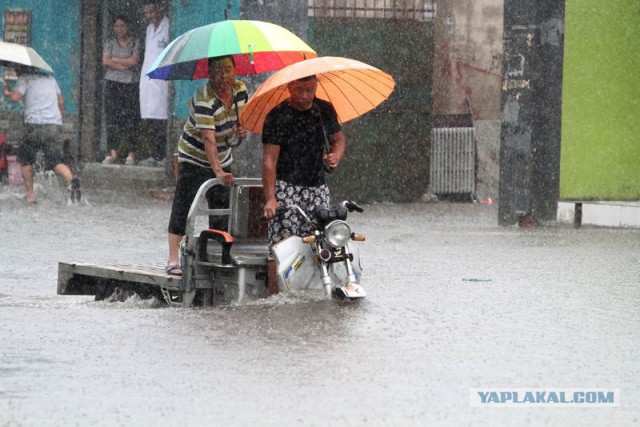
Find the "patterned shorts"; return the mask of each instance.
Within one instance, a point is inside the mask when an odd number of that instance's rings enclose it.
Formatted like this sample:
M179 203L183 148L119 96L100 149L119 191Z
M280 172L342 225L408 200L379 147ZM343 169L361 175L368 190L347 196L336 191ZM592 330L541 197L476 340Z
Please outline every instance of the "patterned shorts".
M276 180L276 199L280 206L297 205L310 217L315 206L323 204L328 206L330 198L329 189L327 185L322 185L318 187L309 187L292 185L287 182ZM287 209L276 214L275 218L269 222L268 232L269 242L270 246L290 236L294 235L302 237L310 233L311 227L305 224L304 218L295 209Z
M63 129L63 125L47 124L36 124L24 123L22 140L17 153L18 162L23 165L32 165L36 162L38 150L43 150L46 164L44 169L51 170L57 165L64 162L64 150Z

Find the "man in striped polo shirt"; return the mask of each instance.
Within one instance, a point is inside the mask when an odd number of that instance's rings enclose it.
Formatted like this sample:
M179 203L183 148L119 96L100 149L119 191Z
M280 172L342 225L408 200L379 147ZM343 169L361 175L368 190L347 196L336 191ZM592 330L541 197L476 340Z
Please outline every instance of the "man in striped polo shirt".
M231 55L209 59L209 81L197 90L189 103L189 118L185 124L178 144L179 164L176 190L168 230L169 256L165 272L174 275L182 275L179 254L180 243L185 233L188 212L199 188L207 179L218 178L224 186L213 187L208 193L209 207L215 209L228 208L230 188L235 182L234 172L235 166L231 148L237 142L237 138L245 138L246 132L238 123L239 113L249 98L245 84L235 79L235 63ZM210 227L226 231L226 219L213 217L210 221Z

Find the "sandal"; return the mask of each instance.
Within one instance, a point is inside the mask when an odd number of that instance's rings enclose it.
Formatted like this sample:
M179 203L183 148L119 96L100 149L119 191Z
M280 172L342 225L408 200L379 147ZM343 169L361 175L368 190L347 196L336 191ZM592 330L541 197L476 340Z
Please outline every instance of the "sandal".
M115 163L116 159L110 156L106 156L104 160L101 163L106 165Z
M166 274L176 276L182 276L183 272L181 267L180 264L170 264L165 266L165 270Z

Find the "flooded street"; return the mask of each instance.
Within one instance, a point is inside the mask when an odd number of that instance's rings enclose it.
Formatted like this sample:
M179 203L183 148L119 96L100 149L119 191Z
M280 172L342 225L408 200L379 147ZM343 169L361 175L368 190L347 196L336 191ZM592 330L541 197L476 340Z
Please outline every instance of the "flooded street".
M58 197L43 198L36 207L10 196L0 198L0 323L0 426L312 426L535 425L562 426L635 425L640 424L640 230L552 227L531 230L497 226L497 205L439 203L365 206L365 214L349 216L354 231L366 234L368 241L360 245L367 299L356 304L281 295L239 307L181 309L134 297L124 302L93 301L93 297L56 295L58 261L164 263L169 202L105 194L87 194L89 205L67 207ZM471 408L469 388L619 388L621 401L619 408Z

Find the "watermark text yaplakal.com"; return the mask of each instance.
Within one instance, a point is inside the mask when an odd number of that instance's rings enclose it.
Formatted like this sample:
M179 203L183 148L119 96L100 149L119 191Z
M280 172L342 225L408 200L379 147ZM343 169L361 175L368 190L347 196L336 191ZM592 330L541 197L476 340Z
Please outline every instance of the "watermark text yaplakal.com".
M620 407L620 389L602 388L470 388L470 406L475 407Z

